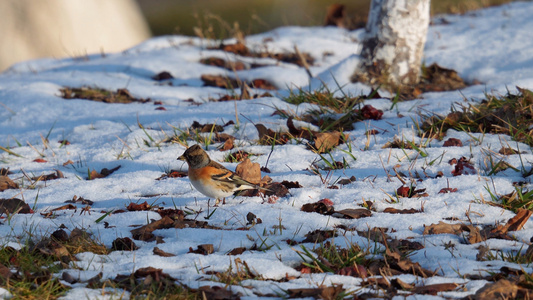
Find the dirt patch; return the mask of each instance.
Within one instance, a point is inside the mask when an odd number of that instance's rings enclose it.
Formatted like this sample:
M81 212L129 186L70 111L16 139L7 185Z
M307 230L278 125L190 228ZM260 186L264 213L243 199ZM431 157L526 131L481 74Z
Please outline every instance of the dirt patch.
M130 92L126 89L119 89L115 92L97 88L86 87L76 88L72 88L66 87L61 89L60 88L61 97L65 99L83 99L95 101L99 102L112 103L129 103L134 102L145 103L151 101L151 99L137 98L132 96Z

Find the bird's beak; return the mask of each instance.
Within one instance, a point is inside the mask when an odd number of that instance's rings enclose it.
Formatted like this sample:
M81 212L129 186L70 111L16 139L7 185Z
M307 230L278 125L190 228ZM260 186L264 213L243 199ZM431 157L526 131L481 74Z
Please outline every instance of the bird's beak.
M179 160L186 161L185 157L183 156L185 155L182 155L178 157L177 160Z

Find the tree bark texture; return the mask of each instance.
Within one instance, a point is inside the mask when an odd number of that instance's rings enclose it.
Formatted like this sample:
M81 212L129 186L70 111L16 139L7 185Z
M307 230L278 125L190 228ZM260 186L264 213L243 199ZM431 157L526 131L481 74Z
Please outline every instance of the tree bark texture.
M361 54L362 60L362 70L370 83L384 82L396 85L408 85L417 83L419 79L424 46L426 41L427 32L429 24L429 15L430 0L372 0Z

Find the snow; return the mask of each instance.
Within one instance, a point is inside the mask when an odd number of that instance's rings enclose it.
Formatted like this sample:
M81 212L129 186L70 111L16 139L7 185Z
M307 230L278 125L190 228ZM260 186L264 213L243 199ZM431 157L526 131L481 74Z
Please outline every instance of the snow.
M318 155L295 143L273 147L256 145L258 135L253 123L260 123L274 130L286 129L286 120L272 114L277 108L302 113L309 105L295 106L280 100L292 89L314 90L325 84L332 90L353 95L368 94L370 87L348 81L358 62L362 29L350 32L343 29L314 27L287 27L245 38L250 48L292 52L295 46L317 58L310 72L316 77L310 80L304 69L267 59L242 59L271 66L234 72L198 63L201 59L213 56L232 59L235 55L205 48L215 42L180 36L155 37L124 52L75 58L34 60L18 64L0 75L0 146L11 149L21 158L0 151L0 166L15 172L9 176L24 188L0 192L0 198L20 197L36 210L34 214L19 214L3 220L0 229L0 245L23 245L25 233L31 231L35 238L48 235L64 224L69 231L77 227L86 229L108 247L117 237L131 237L131 225L142 225L161 216L154 212L130 212L104 217L110 228L96 221L106 211L124 209L130 202L145 202L167 208L184 208L202 212L196 217L202 221L208 214L208 199L193 188L187 178L157 179L168 169L186 170L186 165L176 159L186 149L182 145L169 143L148 147L143 142L149 134L156 142L174 134L174 129L186 130L193 122L223 124L239 116L240 124L226 127L226 133L236 136L238 148L257 154L251 159L263 166L267 163L274 181L298 181L303 187L269 205L258 197L231 197L210 216L208 223L227 230L186 228L157 230L153 233L164 238L165 243L135 241L140 248L132 252L115 251L107 255L78 253L77 270L67 270L77 278L88 279L103 271L104 280L145 267L160 268L181 283L193 288L205 285L225 285L212 281L206 271L226 271L238 256L266 279L276 280L293 276L298 278L283 282L249 280L231 288L250 298L257 294L274 294L290 288L302 288L341 283L350 291L360 290L361 278L329 274L302 274L294 268L303 261L285 240L302 241L307 232L342 225L360 230L376 227L393 228L392 237L420 242L426 248L413 252L411 259L428 270L438 270L438 276L423 280L412 275L401 275L402 280L420 285L447 282L466 283L464 289L439 294L435 299L464 297L475 293L487 281L463 279L464 274L487 274L504 266L533 271L530 266L496 261L476 262L477 245L469 245L458 235L423 235L423 227L451 217L478 225L505 223L515 213L481 202L490 198L486 188L503 195L513 190L512 181L524 180L517 172L505 171L488 178L485 163L490 151L506 146L517 147L526 154L508 156L510 165L530 167L533 156L529 147L515 142L506 136L449 131L447 137L462 139L464 147L442 148L442 141L432 140L427 149L428 158L417 157L415 151L405 152L400 149L382 149L383 145L395 137L418 141L415 130L419 112L446 115L454 104L480 100L486 92L502 93L515 92L515 85L533 90L533 2L516 2L463 15L440 15L429 29L424 58L426 65L436 62L443 67L457 70L462 78L483 82L459 91L424 94L422 99L398 103L393 109L388 99L373 99L365 102L385 112L383 120L358 122L350 132L351 146L342 145L331 153L335 160L346 159L350 167L319 178L307 170ZM272 97L233 102L208 102L227 93L222 89L202 86L202 74L220 74L247 79L264 78L280 88ZM113 90L127 88L134 96L163 102L166 111L156 110L153 104L107 104L84 100L65 100L59 97L61 87L89 86ZM422 171L434 176L441 170L446 176L417 182L417 188L425 188L430 196L416 199L403 198L397 203L386 202L401 184L396 178L388 179L387 175L398 164L397 172ZM299 211L301 206L325 198L332 199L336 209L355 208L365 200L375 201L376 211L371 217L351 220ZM529 221L522 230L513 233L519 241L488 240L483 244L504 252L525 250L533 233L533 222ZM63 299L113 299L122 295L122 290L94 291L77 282ZM76 195L94 201L90 214L72 210L56 211L54 220L45 218L40 214L62 205ZM464 156L473 159L478 174L453 177L448 160ZM356 243L362 247L381 247L352 231L331 240L337 244ZM23 172L32 176L51 173L60 170L66 178L39 183L31 189ZM118 167L108 178L85 180L88 170ZM425 209L417 215L388 214L381 212L387 207ZM270 250L247 251L237 256L226 255L232 248L263 244ZM153 81L151 76L166 70L174 76L172 86ZM237 164L222 162L227 153L219 151L210 144L208 154L232 170ZM248 211L263 220L248 231L234 230L245 225ZM213 244L215 252L206 256L187 252L201 244ZM335 190L326 188L337 179L353 176L358 180ZM178 256L162 257L153 254L154 246ZM381 133L372 137L365 150L368 129L378 129ZM459 189L456 193L438 194L439 190L448 186ZM184 100L191 98L203 104L194 106ZM46 148L41 137L49 135L50 144ZM47 163L34 162L42 153ZM56 141L67 139L72 144L63 146ZM451 242L456 246L452 249L443 246ZM8 295L7 291L0 289L0 296ZM69 159L75 164L62 166ZM350 150L356 161L345 153Z

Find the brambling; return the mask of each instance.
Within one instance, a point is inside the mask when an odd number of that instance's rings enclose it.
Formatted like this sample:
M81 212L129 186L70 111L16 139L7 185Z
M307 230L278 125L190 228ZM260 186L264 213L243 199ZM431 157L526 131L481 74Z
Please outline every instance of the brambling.
M193 186L200 192L205 195L216 199L216 206L222 197L223 203L225 205L225 197L232 195L237 191L251 189L266 189L245 180L215 161L212 161L206 152L197 144L190 147L180 156L176 159L186 161L189 167L188 172L189 179Z

